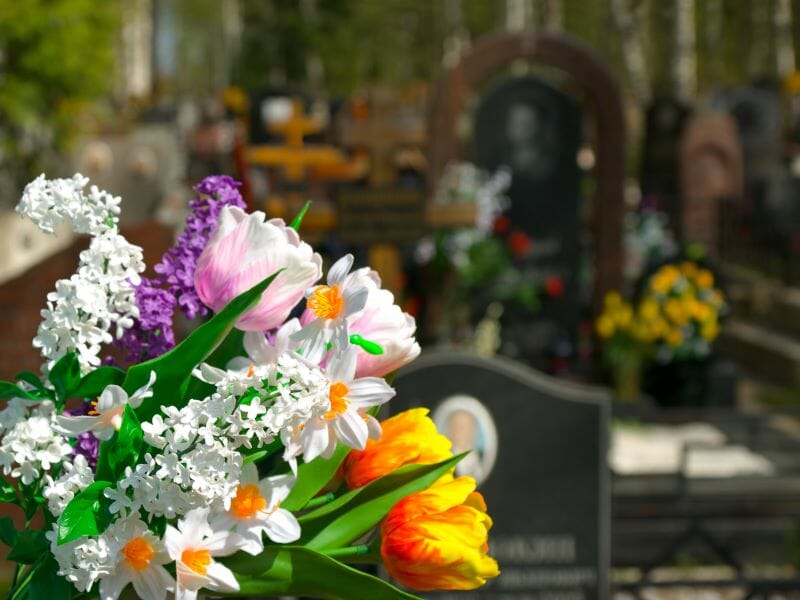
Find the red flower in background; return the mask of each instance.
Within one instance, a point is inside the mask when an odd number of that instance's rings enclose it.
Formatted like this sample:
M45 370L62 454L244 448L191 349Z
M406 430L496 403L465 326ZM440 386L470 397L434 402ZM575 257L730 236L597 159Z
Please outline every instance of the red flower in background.
M565 286L561 277L553 275L547 277L544 283L544 290L549 297L554 299L559 298L565 293Z
M493 225L493 229L495 234L501 235L506 233L509 231L511 223L509 218L505 216L501 215L496 218Z
M533 241L528 235L521 231L515 230L508 235L507 242L509 247L517 259L529 253L533 246Z

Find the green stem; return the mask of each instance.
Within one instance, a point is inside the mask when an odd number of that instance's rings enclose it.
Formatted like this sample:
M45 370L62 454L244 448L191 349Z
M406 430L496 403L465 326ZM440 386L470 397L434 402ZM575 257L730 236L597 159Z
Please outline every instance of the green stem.
M330 502L335 498L335 494L330 492L320 496L316 497L309 500L303 508L302 510L309 510L316 507L324 505Z
M39 565L46 557L42 557L33 564L16 587L12 589L8 600L14 600L20 596L21 592L25 590L25 589L31 581L35 572L36 572Z
M366 555L369 551L369 547L364 544L360 545L333 549L324 552L328 557L337 559L360 555Z

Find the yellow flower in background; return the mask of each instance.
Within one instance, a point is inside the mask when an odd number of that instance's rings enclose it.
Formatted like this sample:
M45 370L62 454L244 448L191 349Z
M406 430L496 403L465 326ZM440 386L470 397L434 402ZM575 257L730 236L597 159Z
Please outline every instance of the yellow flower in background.
M607 313L603 313L597 320L596 325L596 329L599 336L604 339L607 339L614 335L616 327L613 317L612 319Z
M704 269L699 270L695 279L695 283L699 289L711 289L714 285L714 277L710 270Z
M702 324L700 330L701 336L706 340L710 342L717 338L719 334L719 325L716 319L712 319Z
M619 308L614 314L617 326L621 329L626 329L630 326L633 319L633 311L631 306L627 303L623 303Z
M655 300L651 298L647 298L641 303L639 308L641 317L646 320L651 321L657 318L659 313L659 304Z
M674 298L669 298L664 305L664 311L668 318L674 323L678 325L683 325L687 323L689 319L689 317L681 300Z
M425 490L408 496L400 501L391 509L381 525L381 549L384 565L391 577L409 588L422 591L441 590L468 590L478 588L499 574L498 563L488 555L488 532L493 522L486 512L486 506L482 495L474 491L476 486L475 480L469 477L459 477L451 481L437 484Z
M686 278L692 279L695 277L698 271L698 266L694 263L689 261L685 261L681 266L681 271Z
M617 308L622 305L623 301L621 295L616 291L609 291L606 295L604 299L605 309L613 309Z
M666 341L668 345L674 348L680 346L683 341L683 334L681 330L677 328L673 328L667 333L666 337Z
M361 487L384 475L389 473L404 465L415 464L433 464L452 457L450 440L438 432L434 423L428 415L429 410L425 408L415 408L400 413L383 421L381 437L377 440L369 439L363 451L353 450L349 453L342 466L342 474L349 489ZM444 479L452 479L452 474L447 474Z

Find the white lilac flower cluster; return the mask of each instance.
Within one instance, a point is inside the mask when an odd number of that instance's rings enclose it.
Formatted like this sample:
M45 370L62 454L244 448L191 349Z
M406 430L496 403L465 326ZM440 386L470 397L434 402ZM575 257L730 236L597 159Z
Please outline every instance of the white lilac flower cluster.
M24 485L31 485L53 466L59 463L72 452L72 446L55 430L56 422L54 404L49 401L34 403L16 398L9 400L6 408L0 412L0 463L4 474L20 480Z
M145 267L141 248L131 244L119 234L117 228L120 199L92 186L85 192L88 179L79 174L70 179L48 180L41 176L27 185L16 211L33 220L42 231L53 233L54 227L67 220L76 232L93 235L89 248L81 253L78 269L69 279L61 279L56 284L56 289L47 295L47 306L42 312L43 320L33 341L46 360L42 370L48 371L56 361L70 351L76 352L83 373L100 364L100 347L111 342L132 326L138 314L135 298L135 288Z

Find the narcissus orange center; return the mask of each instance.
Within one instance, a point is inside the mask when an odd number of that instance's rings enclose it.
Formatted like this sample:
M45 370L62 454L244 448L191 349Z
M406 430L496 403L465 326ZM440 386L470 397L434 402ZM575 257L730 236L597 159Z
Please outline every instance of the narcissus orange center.
M123 547L121 551L128 565L137 571L141 571L147 568L155 552L152 546L145 538L140 536L132 539Z
M307 301L307 306L318 318L325 319L335 319L344 311L344 299L339 286L335 285L330 287L322 285L317 287Z
M207 568L212 562L211 556L209 550L194 550L188 549L183 551L181 556L181 560L188 568L197 573L204 576L207 574Z
M233 515L240 520L253 518L258 512L265 509L267 505L266 499L261 496L259 487L255 484L238 485L236 496L231 501L231 505L230 510Z
M329 411L325 413L324 418L329 420L337 417L344 413L347 410L349 403L345 396L349 393L349 389L343 382L335 382L330 387L329 398L331 407Z

